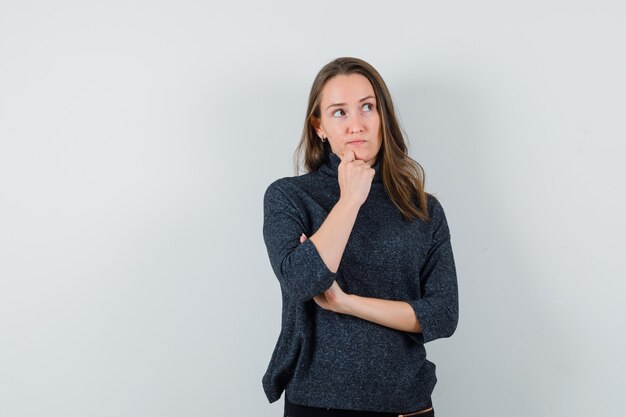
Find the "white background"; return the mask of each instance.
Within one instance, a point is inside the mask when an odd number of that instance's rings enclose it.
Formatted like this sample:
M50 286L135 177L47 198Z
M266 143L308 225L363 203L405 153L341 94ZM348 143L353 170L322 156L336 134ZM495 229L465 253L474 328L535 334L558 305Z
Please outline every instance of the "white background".
M389 86L410 144L410 153L426 170L427 190L440 197L450 225L460 288L460 323L454 337L427 344L430 359L436 363L439 381L433 396L438 416L623 416L626 380L625 235L626 4L622 1L452 1L386 2L374 1L261 2L159 1L1 1L0 6L0 416L282 416L282 400L269 405L260 384L279 332L281 304L279 284L272 272L262 238L262 196L268 184L279 177L293 175L292 155L301 133L309 88L318 69L337 56L361 56L377 68Z

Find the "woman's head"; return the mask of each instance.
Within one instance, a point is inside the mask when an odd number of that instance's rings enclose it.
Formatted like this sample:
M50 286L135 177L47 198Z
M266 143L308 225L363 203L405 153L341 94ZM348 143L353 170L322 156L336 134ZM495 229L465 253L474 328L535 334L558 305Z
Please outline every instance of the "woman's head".
M401 211L405 218L419 217L424 219L428 217L425 200L423 171L420 165L408 156L406 143L396 116L390 93L384 81L376 69L368 63L360 59L352 57L340 57L323 66L313 81L309 96L305 121L301 139L295 154L304 153L304 163L306 172L315 172L328 161L330 150L340 156L348 149L355 151L355 158L362 160L372 166L379 160L384 185L392 200ZM416 201L419 207L415 208Z
M342 155L347 150L354 150L355 158L364 161L369 165L373 167L381 145L380 117L377 108L377 100L372 85L366 77L356 73L346 75L337 75L329 79L325 84L320 93L317 106L311 119L311 125L315 130L318 138L327 140L333 152L338 155Z
M387 146L386 142L393 141L393 129L400 133L400 141L405 144L396 119L390 94L382 78L375 68L361 59L350 57L342 57L334 60L323 67L316 76L310 91L301 145L305 147L305 165L308 171L313 171L326 161L328 152L332 150L335 154L340 155L347 149L354 150L356 159L361 159L373 166L377 157L383 155ZM366 142L352 142L356 139L362 139Z

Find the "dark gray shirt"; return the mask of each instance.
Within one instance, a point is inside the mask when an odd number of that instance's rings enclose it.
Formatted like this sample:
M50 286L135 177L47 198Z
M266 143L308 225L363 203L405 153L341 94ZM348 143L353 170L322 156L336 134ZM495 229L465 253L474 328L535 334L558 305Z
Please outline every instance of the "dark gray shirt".
M436 382L435 365L426 359L425 342L453 335L458 321L458 298L456 272L448 227L443 209L435 197L428 195L429 221L418 220L406 221L387 195L382 182L379 160L374 167L376 173L367 199L360 209L336 274L328 269L310 239L301 244L299 238L303 232L308 238L317 231L341 195L336 174L341 159L331 152L327 163L316 172L278 179L269 185L264 196L264 215L263 234L271 265L280 283L282 294L282 314L281 331L262 383L269 402L277 401L284 390L290 402L302 405L368 411L393 412L416 409L428 402ZM414 333L397 330L355 317L322 309L312 298L330 287L335 279L346 293L362 296L405 301L411 305L424 333Z

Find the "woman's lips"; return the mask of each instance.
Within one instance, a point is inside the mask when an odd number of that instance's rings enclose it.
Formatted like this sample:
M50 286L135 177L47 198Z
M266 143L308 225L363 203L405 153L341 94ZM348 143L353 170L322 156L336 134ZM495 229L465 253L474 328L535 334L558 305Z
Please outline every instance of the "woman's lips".
M349 145L358 146L359 146L366 142L365 140L356 140L354 141L348 142Z

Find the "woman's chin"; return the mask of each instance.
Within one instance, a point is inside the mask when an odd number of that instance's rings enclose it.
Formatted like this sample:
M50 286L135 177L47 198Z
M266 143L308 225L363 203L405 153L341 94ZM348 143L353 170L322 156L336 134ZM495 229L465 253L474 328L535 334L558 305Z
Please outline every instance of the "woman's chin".
M356 151L355 154L355 159L359 160L363 160L365 162L371 167L374 165L375 161L375 154L374 156L367 152L360 152Z

